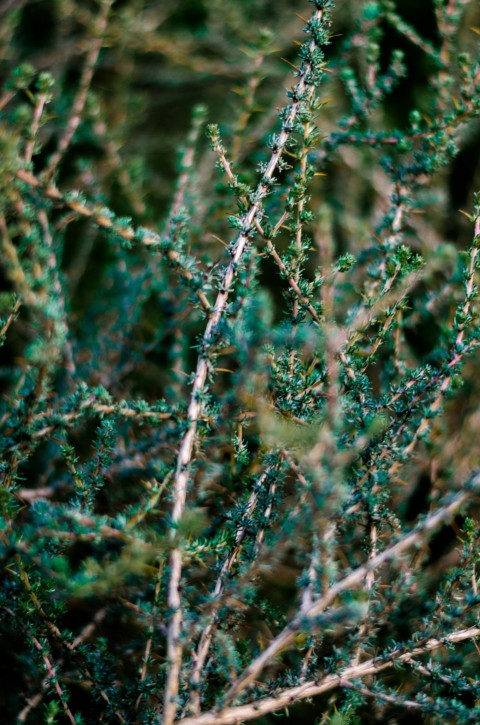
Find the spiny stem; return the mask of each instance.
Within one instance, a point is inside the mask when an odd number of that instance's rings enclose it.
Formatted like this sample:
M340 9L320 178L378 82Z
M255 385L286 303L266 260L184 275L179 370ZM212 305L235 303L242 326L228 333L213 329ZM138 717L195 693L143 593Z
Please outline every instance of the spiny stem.
M253 202L242 218L242 228L234 241L232 259L225 271L213 310L210 314L201 344L201 353L198 359L187 416L188 427L180 446L173 486L173 494L174 502L172 516L173 526L178 525L185 509L190 464L196 439L197 423L202 410L201 397L206 385L209 369L208 354L225 311L229 295L235 276L237 268L247 245L255 219L260 211L262 199L269 193L270 185L287 144L293 132L300 107L300 101L295 101L290 106L277 141L277 145L270 158L262 179L257 187ZM182 571L182 550L176 545L171 554L170 561L170 579L168 593L168 605L172 613L169 626L167 645L167 658L169 665L164 701L163 725L172 725L178 706L176 700L179 690L179 682L182 660L182 649L181 632L183 619L181 602L180 583ZM314 94L315 87L306 83L306 77L313 69L310 62L306 62L295 90L297 96L302 97L306 94L309 98ZM313 15L314 20L321 23L324 17L324 10L316 10ZM314 39L309 46L312 53L317 46Z

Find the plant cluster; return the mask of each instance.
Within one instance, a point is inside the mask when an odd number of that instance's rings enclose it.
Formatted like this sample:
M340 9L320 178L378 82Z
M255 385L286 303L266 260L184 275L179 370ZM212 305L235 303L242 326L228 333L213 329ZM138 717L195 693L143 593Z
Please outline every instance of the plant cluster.
M1 307L0 500L1 722L214 725L296 719L306 723L475 723L480 720L478 551L479 451L476 433L480 413L479 360L480 178L478 172L480 77L478 7L467 0L432 0L429 37L392 0L283 2L193 2L8 0L0 4L0 184ZM197 73L199 83L236 77L238 100L214 121L206 104L195 105L178 156L174 183L150 117L159 101L143 78L150 65L175 85ZM425 92L406 113L397 99L406 86ZM32 30L36 23L52 23L53 33L39 46ZM425 80L415 87L408 46L413 49ZM303 38L293 53L286 43L302 32L293 10L302 14ZM253 35L252 24L271 15L271 28ZM458 176L463 174L462 216L456 209ZM244 44L240 65L233 38Z

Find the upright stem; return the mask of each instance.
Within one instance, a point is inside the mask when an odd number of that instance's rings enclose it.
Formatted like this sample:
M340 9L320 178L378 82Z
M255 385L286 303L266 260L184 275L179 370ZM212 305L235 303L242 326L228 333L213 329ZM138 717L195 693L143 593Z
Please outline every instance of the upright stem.
M172 515L172 538L185 509L190 466L197 435L197 422L203 409L202 396L205 390L209 368L208 355L226 308L229 295L238 267L245 250L263 199L267 196L285 148L296 127L296 121L301 105L309 102L315 91L315 86L312 82L312 75L316 69L308 58L299 71L300 78L293 91L294 102L289 106L273 151L263 176L251 198L250 206L241 219L242 227L235 240L232 258L224 273L214 307L210 314L201 344L187 416L188 425L179 450L173 489L174 503ZM172 550L170 558L170 576L168 592L168 605L172 613L168 629L167 658L169 666L164 700L163 725L173 725L178 705L177 701L183 649L181 634L183 617L181 605L180 583L182 572L182 552L178 543ZM321 25L326 11L317 9L313 15L312 22ZM309 47L309 58L318 46L313 38Z

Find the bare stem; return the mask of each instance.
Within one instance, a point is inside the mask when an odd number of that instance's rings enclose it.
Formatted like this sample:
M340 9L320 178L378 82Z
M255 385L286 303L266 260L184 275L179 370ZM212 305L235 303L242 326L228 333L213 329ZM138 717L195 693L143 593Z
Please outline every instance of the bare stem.
M379 673L392 668L398 662L408 662L419 656L432 652L445 646L476 639L480 636L480 627L471 627L455 631L440 639L432 638L423 644L411 650L405 652L400 649L389 654L388 658L380 657L371 659L360 664L346 667L338 674L329 675L317 680L311 680L296 687L288 688L282 691L278 695L235 707L205 713L196 717L190 717L178 721L178 725L232 725L239 725L244 721L257 719L265 715L282 709L299 701L323 694L337 688L350 681Z

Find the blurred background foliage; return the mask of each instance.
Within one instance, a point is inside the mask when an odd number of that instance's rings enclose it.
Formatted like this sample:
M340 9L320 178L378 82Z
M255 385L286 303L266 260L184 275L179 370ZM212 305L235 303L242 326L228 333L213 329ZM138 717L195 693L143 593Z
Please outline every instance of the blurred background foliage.
M131 212L143 210L142 201L153 220L161 218L171 200L176 176L177 149L183 144L190 127L193 106L200 103L207 105L209 120L217 122L229 137L242 110L241 96L252 73L252 66L260 44L269 51L258 72L260 89L245 134L248 140L242 149L242 162L251 169L249 155L262 148L265 133L270 131L277 107L284 104L284 88L290 84L290 68L281 58L294 62L297 42L301 37L306 6L302 0L187 0L147 2L143 0L118 0L114 5L93 86L95 98L108 125L109 139L129 164L140 200L122 199L122 193L110 194L119 209ZM68 0L4 0L0 5L2 24L0 32L3 80L7 79L12 68L27 60L39 71L48 70L55 77L58 118L75 90L97 11L96 2ZM429 81L433 66L426 54L391 24L384 22L380 40L382 64L385 68L394 49L404 52L407 74L385 100L377 118L379 128L405 128L413 108L427 114L434 90ZM327 50L332 72L330 86L321 93L331 101L322 114L320 126L328 131L347 107L346 93L335 71L336 62L345 63L344 38L349 38L363 11L363 4L352 0L338 0L332 30L335 40ZM462 225L457 210L467 204L478 177L479 127L466 136L458 157L447 171L447 196L440 222L451 226L450 234L454 240ZM86 122L81 127L62 172L70 177L81 172L76 163L104 164L106 174L112 160ZM438 41L433 0L402 0L397 4L399 13L425 40L434 44ZM460 44L462 52L474 52L479 38L472 29L480 24L480 9L472 1L465 10ZM338 159L326 188L345 188L345 197L363 202L368 217L368 186L363 194L351 193L345 184L352 175L344 159ZM59 130L50 122L47 132L53 140ZM358 69L359 58L349 49L354 68ZM92 126L96 116L93 100L90 112ZM47 141L42 151L46 156L52 150ZM40 155L34 162L41 168L45 156Z

